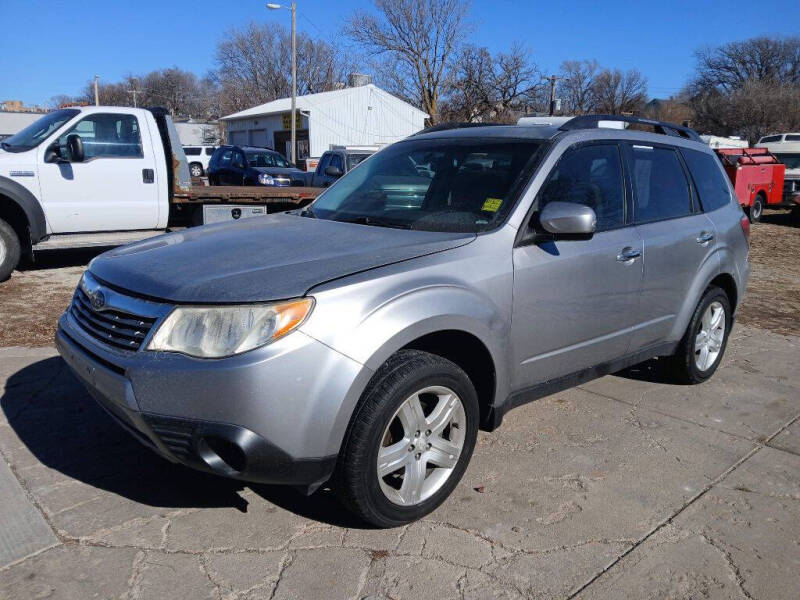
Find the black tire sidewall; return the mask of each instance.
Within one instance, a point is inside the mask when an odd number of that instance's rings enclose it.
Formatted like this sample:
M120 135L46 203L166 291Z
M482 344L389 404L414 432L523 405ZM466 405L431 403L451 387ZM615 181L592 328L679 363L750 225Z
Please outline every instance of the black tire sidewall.
M755 223L759 222L763 213L763 201L760 196L756 196L750 209L749 214L751 222Z
M5 221L0 218L0 243L4 248L4 257L0 263L0 281L4 281L9 278L11 274L18 264L21 256L21 247L19 239L16 233L10 225Z
M721 289L717 287L711 287L703 296L696 309L691 320L684 340L681 346L681 357L682 367L685 371L686 379L693 383L699 383L707 380L714 374L722 360L726 348L732 325L732 310L727 294ZM725 332L720 351L715 362L709 369L702 371L696 366L694 346L695 340L701 326L702 317L709 305L718 300L725 310Z
M368 427L360 447L349 447L345 453L344 460L353 460L353 453L358 453L358 463L365 466L356 473L357 480L352 482L359 497L358 506L360 514L373 524L384 527L398 526L418 519L431 512L448 498L459 482L467 468L476 443L479 417L478 399L475 390L466 374L453 363L436 356L434 361L417 366L393 386L390 393L382 398L366 398L367 402L380 401L380 405L368 425L356 419L355 427ZM375 466L378 448L387 425L401 404L415 392L426 387L435 385L449 388L455 392L462 401L467 421L464 445L456 467L442 487L423 503L410 507L399 506L390 501L381 490Z

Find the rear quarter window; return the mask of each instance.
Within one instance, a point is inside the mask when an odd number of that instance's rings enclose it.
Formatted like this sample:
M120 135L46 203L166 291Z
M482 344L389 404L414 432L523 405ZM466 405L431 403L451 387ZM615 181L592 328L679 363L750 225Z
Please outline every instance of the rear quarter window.
M726 178L719 168L717 159L710 154L683 148L681 152L688 167L698 193L703 210L709 212L731 203L731 196Z
M196 156L201 154L201 148L197 147L185 147L183 148L185 155L190 156Z

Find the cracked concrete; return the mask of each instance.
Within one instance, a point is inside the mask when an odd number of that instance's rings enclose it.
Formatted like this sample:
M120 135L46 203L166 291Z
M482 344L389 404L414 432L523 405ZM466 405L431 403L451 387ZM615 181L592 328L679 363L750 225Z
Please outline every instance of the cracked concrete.
M0 598L210 598L219 600L308 598L477 599L646 597L651 598L793 598L800 585L800 380L795 365L800 339L737 325L723 365L712 380L700 386L676 386L663 381L655 362L589 383L512 411L499 431L481 434L471 466L450 499L426 520L387 532L365 528L339 506L328 489L307 498L287 489L243 484L191 471L159 459L111 422L67 371L52 349L0 349L0 456L55 539L0 567Z

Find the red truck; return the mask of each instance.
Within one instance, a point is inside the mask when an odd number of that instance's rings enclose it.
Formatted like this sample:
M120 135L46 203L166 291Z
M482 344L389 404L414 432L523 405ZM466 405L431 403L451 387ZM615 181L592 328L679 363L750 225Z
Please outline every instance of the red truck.
M751 222L755 223L760 220L764 206L784 205L783 193L784 179L786 167L767 148L726 148L715 150L721 161L728 176L733 183L736 194Z

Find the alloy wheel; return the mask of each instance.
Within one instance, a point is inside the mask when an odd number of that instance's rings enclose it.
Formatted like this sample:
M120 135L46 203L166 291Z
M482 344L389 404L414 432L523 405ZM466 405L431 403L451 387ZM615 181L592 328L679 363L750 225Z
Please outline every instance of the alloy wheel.
M403 402L390 420L384 432L377 456L376 467L381 490L390 501L398 505L409 506L421 503L439 490L449 478L457 464L465 443L466 425L466 414L461 399L453 390L442 386L429 386L414 393Z
M695 340L695 364L700 371L706 371L715 363L719 356L724 341L726 329L726 318L724 306L720 302L716 301L710 304L703 314L699 331Z

